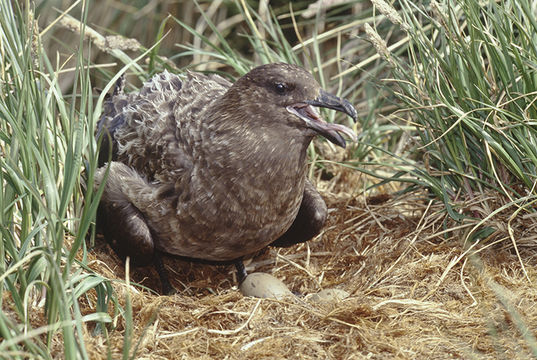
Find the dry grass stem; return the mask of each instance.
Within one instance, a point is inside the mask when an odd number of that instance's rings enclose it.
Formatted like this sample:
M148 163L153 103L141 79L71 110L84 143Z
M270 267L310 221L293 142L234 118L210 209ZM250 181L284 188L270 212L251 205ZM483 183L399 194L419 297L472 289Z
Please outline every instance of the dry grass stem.
M399 25L404 31L408 31L409 27L403 20L399 14L391 5L387 3L383 0L371 0L376 9L380 11L384 15L394 24Z
M88 39L101 50L108 53L114 50L131 51L136 51L141 50L141 44L135 39L129 39L122 36L113 35L105 36L102 35L87 25L84 25L84 36ZM82 25L80 21L67 14L59 19L59 24L67 29L76 33L80 34L82 30Z

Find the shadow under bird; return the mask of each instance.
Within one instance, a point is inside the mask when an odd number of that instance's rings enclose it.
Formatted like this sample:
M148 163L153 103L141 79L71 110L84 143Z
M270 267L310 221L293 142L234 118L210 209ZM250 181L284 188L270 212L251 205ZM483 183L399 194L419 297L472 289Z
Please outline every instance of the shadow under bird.
M327 216L327 208L321 196L307 178L307 149L314 136L320 135L337 145L346 147L342 134L356 141L356 134L346 126L324 122L316 108L323 107L346 113L356 121L356 109L347 101L325 92L307 71L297 66L281 63L258 66L232 84L220 76L188 73L184 79L166 72L153 76L138 92L124 93L124 80L120 79L113 94L105 101L103 113L98 125L98 136L103 137L98 168L95 177L96 187L105 182L97 219L98 229L120 258L130 257L133 264L140 266L154 264L161 279L163 293L172 290L160 257L160 253L211 261L231 261L236 264L240 281L247 275L241 260L267 246L286 247L309 240L321 231Z

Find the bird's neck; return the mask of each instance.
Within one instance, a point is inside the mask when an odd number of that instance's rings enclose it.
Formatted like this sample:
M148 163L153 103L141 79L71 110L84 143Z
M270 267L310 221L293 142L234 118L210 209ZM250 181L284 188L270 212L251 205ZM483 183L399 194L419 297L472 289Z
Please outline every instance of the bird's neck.
M259 125L247 118L225 118L232 113L213 111L201 126L206 128L199 133L211 138L209 142L202 139L194 144L195 162L192 174L189 178L193 193L199 194L198 202L203 205L204 212L208 214L219 214L223 223L246 236L275 238L288 228L298 212L304 190L307 166L307 146L312 141L297 129L282 129L268 123ZM250 234L255 227L255 235Z
M202 151L206 157L212 159L210 175L216 177L222 174L229 178L234 186L248 186L256 188L276 188L283 185L291 187L303 186L303 180L307 167L307 148L313 137L298 129L293 128L272 119L265 119L265 122L249 118L246 111L229 111L226 107L213 109L213 117L204 123L211 137L211 142L201 142Z
M298 133L294 135L292 129L284 132L272 127L251 127L242 125L240 131L232 131L233 137L229 131L216 131L212 133L212 141L203 151L217 161L213 164L224 171L232 171L241 175L254 171L269 177L281 177L287 174L294 175L305 171L307 163L307 148L311 140Z

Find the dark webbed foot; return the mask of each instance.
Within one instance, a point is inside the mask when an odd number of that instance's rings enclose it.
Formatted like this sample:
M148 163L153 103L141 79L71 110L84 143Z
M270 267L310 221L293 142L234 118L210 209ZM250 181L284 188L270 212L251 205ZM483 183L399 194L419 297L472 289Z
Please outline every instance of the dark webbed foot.
M288 247L311 239L318 234L319 234L323 227L327 216L327 208L324 201L316 189L309 180L306 180L304 193L300 208L296 218L288 230L279 238L269 245L271 246L282 247Z
M237 276L239 285L242 283L247 276L248 275L245 269L244 263L243 263L242 259L239 259L234 262L237 272Z
M169 280L168 274L164 266L160 252L157 250L155 250L153 257L154 266L159 276L161 282L161 286L162 294L167 295L172 295L176 293L176 289L172 286Z

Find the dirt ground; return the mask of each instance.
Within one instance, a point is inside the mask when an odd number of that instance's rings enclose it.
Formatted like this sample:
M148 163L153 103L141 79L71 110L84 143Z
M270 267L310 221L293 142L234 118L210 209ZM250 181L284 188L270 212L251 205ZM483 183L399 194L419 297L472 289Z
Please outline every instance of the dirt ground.
M286 249L269 249L254 258L247 266L248 271L268 272L281 280L299 297L283 301L244 297L237 289L233 266L200 264L169 258L164 260L178 294L170 296L158 296L142 288L124 285L125 268L105 244L95 250L90 266L105 276L119 279L113 284L122 297L129 291L133 309L135 342L131 349L137 359L276 359L289 358L312 359L424 359L468 358L477 359L526 359L532 356L530 347L537 330L536 252L531 246L515 248L508 237L476 244L469 249L462 240L472 226L454 223L446 217L442 204L431 204L424 196L415 193L396 198L389 195L379 195L367 198L353 196L337 190L322 192L330 208L328 223L324 231L313 241ZM113 359L121 356L125 326L123 319L118 316L108 335ZM86 340L91 359L106 358L108 345L104 336L92 336L92 329L88 328ZM345 289L351 296L340 301L314 302L309 295L328 288ZM130 273L133 280L155 289L159 288L157 274L151 268L135 268ZM91 296L85 306L93 307Z

